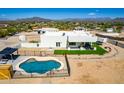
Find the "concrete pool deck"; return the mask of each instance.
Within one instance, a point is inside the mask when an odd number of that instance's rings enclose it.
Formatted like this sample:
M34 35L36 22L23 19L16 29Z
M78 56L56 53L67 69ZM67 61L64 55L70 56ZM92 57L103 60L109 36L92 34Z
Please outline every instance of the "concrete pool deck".
M64 66L61 68L66 69L65 65L64 67L66 61L65 60L63 57L64 56L51 57L45 57L31 56L19 56L17 59L12 62L13 61L8 62L8 64L12 64L13 65L13 69L16 70L16 66L31 58L36 58L37 61L41 61L52 60L58 61Z
M52 57L48 56L50 57L45 57L31 56L19 56L17 59L12 62L13 61L9 61L8 64L12 64L13 65L13 69L15 72L14 76L12 77L15 78L23 78L38 77L36 78L41 77L47 77L52 76L52 77L56 76L54 77L59 76L68 76L68 71L67 64L65 58L66 57L60 56L56 57ZM47 72L43 74L35 73L28 73L24 71L24 70L19 67L19 65L29 59L31 58L35 58L37 61L41 61L54 60L60 63L61 65L58 69L50 71ZM52 74L53 73L55 74Z
M20 61L17 61L19 62L15 65L14 66L15 70L17 71L21 71L26 74L28 74L28 73L24 71L24 70L19 67L20 65L21 64L30 59L34 59L40 62L44 61L53 60L54 60L60 63L62 65L57 69L55 70L60 70L64 69L65 65L64 67L64 63L57 59L58 58L52 57L42 57L32 56L28 56L30 57L26 57ZM48 73L47 71L46 73ZM36 74L38 74L37 72Z

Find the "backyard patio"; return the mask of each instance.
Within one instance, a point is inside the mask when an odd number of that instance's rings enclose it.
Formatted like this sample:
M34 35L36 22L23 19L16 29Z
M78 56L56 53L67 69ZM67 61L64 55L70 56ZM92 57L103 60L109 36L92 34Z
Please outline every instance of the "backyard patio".
M90 54L103 55L108 52L103 48L100 46L96 44L93 44L90 50L88 47L88 49L82 50L70 50L72 49L68 50L54 50L54 54L61 54L59 55L64 54L80 54L78 55L86 54Z

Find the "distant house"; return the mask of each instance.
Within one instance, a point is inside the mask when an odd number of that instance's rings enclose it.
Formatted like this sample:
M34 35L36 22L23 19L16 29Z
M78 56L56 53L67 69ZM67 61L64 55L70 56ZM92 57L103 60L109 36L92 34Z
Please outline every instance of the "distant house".
M42 28L41 31L50 32L58 32L60 30L57 28Z
M108 28L106 29L108 33L110 33L114 32L114 29L112 28Z
M7 24L0 24L0 27L7 27L9 25Z
M83 27L75 27L74 30L79 31L84 31L87 30Z
M56 28L38 28L40 29L36 29L34 30L38 32L38 34L42 34L46 32L58 32L60 30Z

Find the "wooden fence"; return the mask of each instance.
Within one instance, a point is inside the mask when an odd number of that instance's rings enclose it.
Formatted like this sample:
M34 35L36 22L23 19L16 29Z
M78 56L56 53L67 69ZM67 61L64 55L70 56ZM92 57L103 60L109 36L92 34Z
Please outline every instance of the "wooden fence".
M47 56L54 55L54 52L52 51L45 51L31 50L18 50L13 54L17 55L26 56Z

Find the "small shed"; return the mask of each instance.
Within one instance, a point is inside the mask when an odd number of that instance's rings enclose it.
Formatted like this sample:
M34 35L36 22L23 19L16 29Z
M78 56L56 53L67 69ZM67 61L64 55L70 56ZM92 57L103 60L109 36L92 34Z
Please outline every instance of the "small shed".
M0 80L3 79L11 79L13 75L13 72L12 65L6 64L0 64Z

